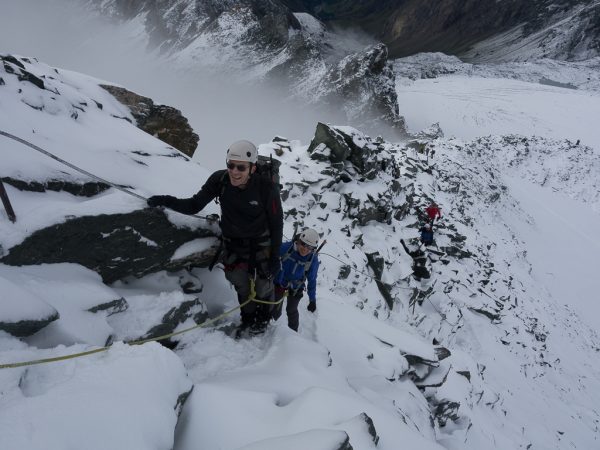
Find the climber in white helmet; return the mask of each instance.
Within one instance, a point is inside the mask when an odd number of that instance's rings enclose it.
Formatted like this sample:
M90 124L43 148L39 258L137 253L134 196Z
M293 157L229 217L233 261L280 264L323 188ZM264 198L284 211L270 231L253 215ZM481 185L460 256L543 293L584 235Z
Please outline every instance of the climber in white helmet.
M294 240L282 244L280 251L282 268L275 278L275 301L281 300L287 292L286 310L289 328L298 331L299 321L298 305L306 289L309 300L307 307L308 311L316 312L316 286L319 263L318 253L319 235L317 231L311 228L306 228ZM278 319L282 312L282 302L275 309L273 315L274 319Z
M254 144L244 139L233 143L229 148L225 159L226 169L214 172L198 192L191 198L179 199L169 195L152 196L147 200L150 207L164 206L185 214L194 214L200 211L211 201L218 198L221 208L221 217L220 224L224 251L222 259L226 277L235 287L240 305L249 299L252 280L254 283L257 300L273 302L273 279L281 267L279 252L282 240L283 218L279 187L273 180L257 171L258 152ZM252 301L241 308L241 330L248 328L251 334L258 334L264 331L272 315L272 304Z

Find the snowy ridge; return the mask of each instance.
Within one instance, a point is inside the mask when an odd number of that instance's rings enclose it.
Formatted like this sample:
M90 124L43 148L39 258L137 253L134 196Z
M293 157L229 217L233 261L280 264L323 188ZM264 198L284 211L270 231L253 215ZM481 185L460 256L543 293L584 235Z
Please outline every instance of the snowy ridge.
M463 62L459 58L441 53L421 53L412 56L395 60L393 65L397 75L397 83L404 84L411 80L434 78L450 75L462 75L472 77L512 79L574 89L576 88L588 91L600 91L600 58L598 57L576 62L567 62L558 60L542 58L523 62L493 62L488 64Z
M530 181L538 185L562 192L579 201L588 204L596 211L600 211L600 188L597 175L600 171L600 160L596 151L591 147L567 140L559 141L537 137L527 138L523 136L492 136L479 139L472 144L478 161L492 159L502 171L511 169L511 176L517 176Z
M357 148L350 158L331 164L332 150L322 145L311 150L299 141L260 144L261 155L275 154L282 162L286 237L291 239L295 222L321 231L328 244L323 248L316 315L307 312L302 301L299 334L288 330L284 318L271 325L265 336L236 341L227 334L238 319L233 316L212 327L183 335L173 352L155 343L129 347L117 342L149 331L174 306L189 302L190 314L175 329L192 326L198 313L214 317L236 304L235 295L219 271L159 272L140 279L126 279L106 287L93 271L73 264L40 265L23 268L0 265L0 288L4 293L19 278L20 297L36 296L61 313L59 319L24 341L0 331L0 363L29 360L86 350L109 340L117 343L106 352L70 361L0 371L0 432L9 448L56 449L85 444L85 448L176 449L350 449L397 450L399 443L417 449L500 448L594 448L598 439L600 376L598 334L580 320L578 310L544 284L524 237L540 226L516 189L530 189L526 179L567 192L583 201L599 182L598 159L586 146L560 140L500 135L464 141L421 135L429 157L410 146L371 138L350 127L336 127ZM185 197L197 192L208 172L121 118L126 112L91 78L18 58L26 71L48 82L49 92L18 76L20 65L9 61L0 67L0 127L143 195L166 193ZM14 225L0 213L0 244L5 253L35 231L77 216L140 210L144 202L110 188L88 198L51 190L32 192L5 183L18 219ZM84 181L52 161L10 141L2 142L11 157L0 169L0 177L42 182L58 177L75 183ZM434 246L428 250L432 279L419 284L411 276L411 261L398 244L401 237L414 247L422 210L433 199L443 207ZM202 220L167 212L169 219L184 227L206 226ZM187 254L191 243L173 254ZM29 438L32 424L42 424ZM213 204L204 213L217 211Z
M189 195L196 186L196 179L209 176L207 172L195 164L189 164L186 156L135 127L130 111L98 85L107 83L90 77L63 70L54 69L33 59L4 57L0 71L2 99L5 106L0 109L1 130L26 140L83 169L92 170L95 175L121 186L144 185L131 181L147 177L147 166L161 168L167 173L181 173L185 181L174 188L182 195ZM30 192L16 190L13 201L16 210L20 202L32 201L40 214L22 215L16 225L4 229L2 246L6 249L22 241L26 235L36 230L65 220L65 216L93 215L128 211L141 205L139 200L112 189L103 195L83 200L78 197L59 192L50 194L61 207L54 206ZM0 170L0 177L26 183L34 181L46 186L52 182L68 182L81 185L92 180L48 157L3 136L3 149L10 155ZM146 196L166 190L172 182L157 176L156 191L148 191L144 187L137 193ZM27 74L36 77L38 85L26 80Z
M432 147L436 154L433 170L397 147L398 163L402 167L400 205L410 196L414 205L422 209L432 197L449 210L440 226L436 246L447 249L442 257L432 253L436 287L415 317L406 309L413 292L402 288L414 286L407 282L406 256L398 247L398 232L406 238L416 226L415 216L409 216L396 225L371 224L365 227L354 226L344 221L342 211L350 211L344 192L357 193L351 198L358 199L365 192L370 200L387 196L386 177L380 176L373 182L350 181L335 194L312 177L304 180L310 184L295 204L292 196L291 205L306 213L303 223L318 228L325 215L328 223L347 223L342 229L354 243L353 250L327 249L342 260L353 261L361 271L366 263L364 254L378 251L385 259L384 281L393 283L392 292L396 299L395 310L385 314L395 325L407 321L417 327L424 336L434 338L452 351L450 375L465 371L470 374L470 384L451 377L439 388L426 388L433 404L460 403L455 423L438 421L438 440L454 449L453 439L464 440L462 445L485 446L491 435L507 449L534 442L545 448L562 448L553 438L526 431L513 434L488 430L483 417L493 414L495 423L532 424L531 413L544 416L542 422L549 428L573 427L569 435L575 445L584 448L596 439L587 434L599 417L581 423L570 419L568 411L563 418L557 403L547 416L541 398L555 398L554 389L569 391L593 409L586 399L594 391L590 386L582 387L579 393L572 392L570 379L577 379L578 367L586 367L586 375L599 369L588 360L598 349L598 334L579 322L571 310L564 308L528 275L531 267L521 241L515 235L511 222L531 222L501 180L506 169L487 156L475 160L470 156L475 148L485 153L486 142L476 141L460 145L455 141L437 140ZM327 260L322 277L331 277L326 284L359 299L356 305L380 317L385 309L383 300L377 300L374 283L357 273L343 281L337 279L339 264ZM302 207L308 194L328 204L325 210L315 216ZM588 182L596 183L598 171L591 179L562 180L571 189L584 191ZM503 149L516 153L526 138L515 140L508 137L503 140ZM506 375L510 373L510 390L519 393L504 395L503 390ZM449 256L452 245L461 242L465 244L456 254L458 259ZM335 229L328 227L327 239L341 243L342 235L335 239ZM319 172L309 167L298 167L298 174ZM545 147L557 154L564 142L552 147L545 141ZM586 433L592 440L587 444L576 439ZM576 165L583 170L589 164L583 157ZM572 346L573 353L561 355L564 345ZM531 411L523 414L523 405L530 405ZM566 375L557 380L553 374ZM414 181L409 181L414 170ZM525 398L524 404L516 405Z

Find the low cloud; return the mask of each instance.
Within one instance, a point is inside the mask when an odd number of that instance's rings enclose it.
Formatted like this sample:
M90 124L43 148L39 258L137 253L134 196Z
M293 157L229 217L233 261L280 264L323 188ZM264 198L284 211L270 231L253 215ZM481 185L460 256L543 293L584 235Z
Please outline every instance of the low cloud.
M0 0L0 52L35 57L48 65L81 72L122 86L154 100L180 109L200 136L200 141L194 159L204 166L213 169L222 167L225 150L231 142L240 139L248 139L258 143L269 142L276 134L309 143L318 121L340 124L347 122L342 113L334 108L318 108L287 100L285 94L274 88L253 86L236 81L224 74L217 77L203 73L201 69L184 71L178 70L162 56L148 49L142 20L113 25L106 19L96 17L73 0L46 0L42 2L35 0ZM357 38L353 36L348 45L356 45Z

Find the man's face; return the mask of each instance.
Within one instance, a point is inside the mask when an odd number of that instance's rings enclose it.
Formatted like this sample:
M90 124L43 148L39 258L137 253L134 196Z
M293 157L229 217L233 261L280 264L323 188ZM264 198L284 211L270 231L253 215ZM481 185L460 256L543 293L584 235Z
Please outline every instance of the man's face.
M254 166L250 169L251 164L245 161L229 160L227 162L227 168L231 183L235 187L239 187L245 185L248 181L251 173L255 171L256 167Z

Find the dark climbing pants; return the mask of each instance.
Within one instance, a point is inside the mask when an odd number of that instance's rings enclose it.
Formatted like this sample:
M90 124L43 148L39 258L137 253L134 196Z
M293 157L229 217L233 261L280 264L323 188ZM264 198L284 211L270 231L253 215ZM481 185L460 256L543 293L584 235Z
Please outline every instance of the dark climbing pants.
M297 332L299 327L299 318L298 305L303 295L302 291L294 291L290 292L288 291L286 306L286 310L289 328ZM276 321L281 315L283 307L283 302L276 305L273 317ZM287 290L275 288L275 301L280 301Z
M237 268L229 268L225 270L225 277L235 288L238 298L238 302L242 304L247 301L250 294L251 282L251 275L246 268L239 267ZM272 313L272 305L260 303L253 301L241 308L241 319L243 324L250 325L257 323L266 323L270 320ZM272 279L262 277L258 275L255 280L256 299L273 302L273 283Z

